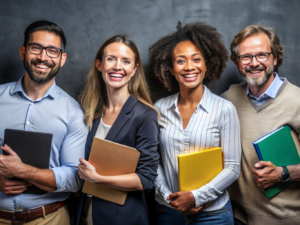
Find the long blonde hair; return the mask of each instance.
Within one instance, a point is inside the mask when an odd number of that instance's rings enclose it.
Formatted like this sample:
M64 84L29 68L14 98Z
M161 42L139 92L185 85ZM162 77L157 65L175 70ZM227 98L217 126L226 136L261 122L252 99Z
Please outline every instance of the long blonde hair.
M84 88L82 92L79 97L79 101L82 107L85 114L85 121L91 130L92 124L94 119L99 117L102 115L104 107L108 105L108 101L105 83L102 77L102 73L96 68L96 62L98 58L102 62L103 57L105 48L110 44L115 42L122 43L129 47L135 55L135 65L139 65L134 75L131 79L128 84L128 89L129 93L134 95L137 99L139 101L148 106L152 108L158 113L156 109L153 106L150 96L148 86L146 82L143 67L142 62L139 51L134 42L125 36L117 35L109 39L102 45L98 51L93 64L88 74L86 83Z

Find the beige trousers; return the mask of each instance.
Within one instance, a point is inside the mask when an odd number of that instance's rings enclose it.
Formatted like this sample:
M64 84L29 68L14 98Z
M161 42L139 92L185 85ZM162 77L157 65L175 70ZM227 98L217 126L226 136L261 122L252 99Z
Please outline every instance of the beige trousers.
M0 217L0 225L70 225L70 220L68 212L66 206L64 206L57 211L52 213L45 216L45 220L43 217L40 217L31 221L27 222L14 222L9 220L1 219Z

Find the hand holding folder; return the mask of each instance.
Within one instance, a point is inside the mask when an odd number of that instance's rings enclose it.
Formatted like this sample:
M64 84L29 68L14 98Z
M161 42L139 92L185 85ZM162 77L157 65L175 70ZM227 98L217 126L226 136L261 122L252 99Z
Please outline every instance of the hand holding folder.
M191 153L183 154L178 155L178 171L179 191L191 191L199 188L204 185L208 183L215 177L223 170L223 153L221 147L210 149Z
M111 176L129 174L135 172L139 158L140 152L133 148L98 138L94 138L89 158L89 162L95 167L97 173L106 176ZM93 195L93 196L122 205L124 204L127 196L127 192L108 187L102 184L95 184L85 181L84 186L82 191L87 194Z

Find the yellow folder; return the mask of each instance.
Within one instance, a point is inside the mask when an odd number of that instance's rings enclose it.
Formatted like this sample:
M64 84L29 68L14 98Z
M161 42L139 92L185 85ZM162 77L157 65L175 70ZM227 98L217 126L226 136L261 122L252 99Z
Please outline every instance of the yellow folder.
M223 167L223 158L222 147L216 148L190 153L182 154L178 155L178 171L179 191L191 191L199 188L204 185L208 183L222 171Z

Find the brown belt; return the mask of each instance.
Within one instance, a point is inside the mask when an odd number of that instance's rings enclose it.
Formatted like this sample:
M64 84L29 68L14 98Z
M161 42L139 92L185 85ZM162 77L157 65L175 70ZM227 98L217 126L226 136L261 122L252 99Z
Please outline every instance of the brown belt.
M35 219L43 216L43 211L42 207L31 210L28 210L20 212L9 212L0 210L0 218L15 221L27 221L25 222L31 221ZM64 206L65 206L65 202L58 202L44 206L45 211L45 215L47 215L56 211Z

